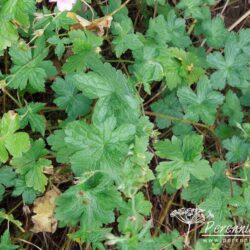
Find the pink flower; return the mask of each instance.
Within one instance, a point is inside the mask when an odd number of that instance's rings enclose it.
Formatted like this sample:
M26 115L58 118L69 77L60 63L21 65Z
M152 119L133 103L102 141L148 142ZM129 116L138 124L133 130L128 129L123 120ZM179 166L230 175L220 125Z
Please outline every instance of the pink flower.
M57 4L58 10L62 12L63 11L70 11L73 7L73 6L76 2L76 0L49 0L49 2L56 2Z

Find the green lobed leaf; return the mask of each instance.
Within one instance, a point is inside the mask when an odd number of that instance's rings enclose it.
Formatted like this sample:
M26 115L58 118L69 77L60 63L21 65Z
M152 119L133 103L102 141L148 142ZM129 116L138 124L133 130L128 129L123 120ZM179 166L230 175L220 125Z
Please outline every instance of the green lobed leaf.
M28 124L30 124L32 131L42 133L40 134L44 136L45 132L46 120L44 116L37 113L40 111L44 108L45 104L46 103L40 103L28 102L25 107L17 109L18 114L19 112L20 118L20 126L21 128L25 128Z
M161 162L157 167L158 176L161 186L169 182L173 185L172 186L178 189L182 187L182 186L186 187L190 179L190 175L194 176L196 179L203 180L212 176L214 173L210 166L208 161L201 159L201 153L203 149L202 136L196 135L185 135L182 140L174 136L173 136L171 142L170 140L166 140L158 142L155 146L157 155L171 161L167 161Z
M214 217L211 219L215 222L214 226L209 226L207 229L207 232L211 232L215 225L221 225L225 226L233 224L230 220L231 216L231 214L227 207L229 202L227 198L222 191L217 188L214 189L214 190L203 203L199 205L199 209L200 208L206 211L206 213L210 213Z
M53 83L52 88L56 94L56 98L54 99L54 103L59 107L63 109L67 112L68 116L70 119L74 119L79 116L83 116L87 114L90 110L90 107L91 101L78 91L74 84L73 85L74 80L72 77L68 76L65 79L57 78L57 80Z
M114 36L112 43L114 45L114 49L116 53L116 56L119 57L125 52L129 49L132 50L140 48L143 45L136 34L134 34L133 24L130 18L125 17L119 22L113 22L112 24L111 31Z
M198 82L197 86L196 93L189 87L183 87L178 89L177 94L182 105L186 113L185 118L198 122L201 119L205 123L210 125L214 123L215 119L215 114L216 116L218 106L222 104L225 97L220 93L216 91L213 91L208 79L204 77Z
M63 37L61 40L60 37L55 35L55 36L50 37L48 40L48 42L56 46L55 49L55 53L58 57L58 59L61 59L65 51L65 45L67 45L71 43L70 39L66 37Z
M167 93L165 97L155 102L150 106L153 112L161 114L163 114L171 116L178 118L182 118L183 116L182 108L178 99L175 92L170 92L172 93ZM175 124L174 123L172 120L165 118L156 117L156 122L157 126L161 129L167 128L171 126L171 124Z
M236 163L237 162L244 162L247 158L249 154L249 143L248 143L242 139L236 136L233 136L232 138L224 140L223 142L223 146L228 152L226 153L226 157L227 161Z
M80 222L81 229L86 229L90 230L93 228L100 227L104 224L110 223L114 222L115 218L113 210L121 205L121 198L119 193L114 186L112 186L110 182L104 184L97 182L97 184L93 183L95 186L88 185L88 183L84 183L76 185L71 187L58 198L56 202L56 216L60 223L60 226L76 225Z
M74 30L69 32L69 38L73 44L73 49L74 55L70 56L66 61L66 62L63 66L63 71L66 73L81 72L93 61L97 60L98 56L98 48L102 43L102 38L99 37L93 33L89 31Z
M196 54L192 52L187 52L182 49L177 48L173 47L166 50L162 50L161 54L159 55L158 60L161 64L164 70L164 75L166 82L167 87L171 90L177 87L182 86L190 85L198 81L204 74L204 63L200 57Z
M12 193L12 196L17 197L21 195L24 203L27 204L32 204L37 196L38 196L39 192L34 189L35 188L29 187L28 187L23 176L18 176L18 177L15 181L15 185L14 189Z
M249 72L249 68L247 66L249 59L247 55L240 53L240 50L236 42L230 41L226 43L223 56L220 52L213 52L207 56L207 60L210 67L217 70L211 75L211 82L213 86L217 89L223 89L227 83L228 84L233 87L244 88L249 86L249 78L246 73Z
M24 27L28 28L30 24L30 15L34 13L35 11L35 0L14 0L12 1L5 1L4 5L2 6L0 14L4 15L5 17L11 20L15 20L16 22Z
M204 20L201 24L201 27L197 29L197 34L202 34L205 36L208 46L214 48L219 48L224 47L226 41L227 41L229 34L228 30L225 27L225 26L224 22L221 17L214 17L216 18Z
M12 168L8 166L1 166L0 169L0 201L1 201L5 192L5 188L7 188L13 186L15 182L16 176L16 175Z
M207 197L212 193L214 189L218 189L222 191L226 196L230 196L231 195L230 186L230 180L227 178L226 173L226 162L222 161L218 161L214 163L212 168L214 172L214 176L211 176L211 177L204 180L200 180L193 178L191 178L190 182L188 187L187 187L183 190L181 195L184 200L190 201L194 204L198 203L203 199ZM233 184L233 188L235 193L239 194L239 189L236 184Z
M0 161L5 163L8 159L8 151L12 156L16 157L20 157L21 156L23 152L25 152L29 149L30 145L29 135L27 133L23 132L15 132L20 128L19 117L16 113L12 112L14 111L8 111L10 112L4 114L0 122Z
M78 176L87 170L102 169L108 172L112 176L116 176L117 174L115 170L123 163L129 150L128 146L132 139L135 132L135 126L131 124L124 124L120 126L117 126L117 122L114 117L110 117L100 124L89 125L81 121L76 121L68 125L65 130L65 142L75 150L73 155L71 156L70 161L72 165L73 172Z
M47 184L48 180L45 174L44 175L44 171L49 169L52 168L51 161L44 158L48 152L45 148L45 144L43 140L41 139L37 139L39 140L33 142L29 151L23 154L23 156L19 157L14 157L11 161L11 165L15 167L16 168L16 172L24 176L26 186L40 192L44 192L45 191L45 187Z
M168 13L167 19L165 20L164 16L160 15L153 19L150 19L149 23L149 27L147 31L147 37L148 37L155 40L158 44L163 45L167 44L170 45L177 47L184 48L188 47L191 43L191 41L185 30L185 20L181 18L177 18L176 14L175 14L174 10L173 10Z
M10 234L9 230L6 230L1 237L0 245L0 249L9 250L14 250L19 248L19 246L12 244L10 236Z
M135 96L134 91L128 83L128 80L125 76L120 70L115 70L111 65L107 63L103 64L97 61L92 65L91 63L92 72L79 74L74 75L75 82L74 83L77 88L78 89L83 92L84 95L91 99L99 98L96 104L95 109L94 117L97 117L97 119L102 120L111 116L115 116L119 123L126 123L130 122L133 123L137 123L139 115L139 105L138 100Z
M51 61L44 61L48 53L48 48L45 48L45 43L38 43L35 49L33 50L29 47L25 45L18 45L11 47L10 52L9 51L13 64L11 71L12 74L8 83L8 86L14 89L27 90L35 92L45 92L45 80L50 76L56 74L56 70Z
M229 117L229 125L234 126L235 126L240 123L241 123L244 116L240 103L240 101L236 94L234 93L230 90L231 91L228 91L225 98L225 102L222 108L223 112L225 116Z
M177 8L185 11L184 12L185 17L192 17L196 19L201 20L208 19L210 16L210 11L207 5L211 5L215 3L215 0L182 0L177 4Z

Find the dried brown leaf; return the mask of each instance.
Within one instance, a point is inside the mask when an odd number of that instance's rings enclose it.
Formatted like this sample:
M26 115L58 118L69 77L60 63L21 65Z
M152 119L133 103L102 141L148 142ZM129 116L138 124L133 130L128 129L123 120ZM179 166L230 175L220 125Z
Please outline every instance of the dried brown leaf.
M36 215L32 216L32 221L34 224L33 229L32 227L31 231L36 233L41 232L49 232L54 233L57 227L57 221L55 217L54 218L55 200L60 194L60 190L55 187L54 186L51 190L47 191L43 197L37 198L34 202L34 206L33 211Z
M73 19L77 22L77 24L72 26L73 29L87 29L96 32L98 36L103 36L104 34L104 29L106 28L110 28L113 17L109 15L96 19L95 19L92 21L90 21L72 12L70 12L66 15L69 17Z

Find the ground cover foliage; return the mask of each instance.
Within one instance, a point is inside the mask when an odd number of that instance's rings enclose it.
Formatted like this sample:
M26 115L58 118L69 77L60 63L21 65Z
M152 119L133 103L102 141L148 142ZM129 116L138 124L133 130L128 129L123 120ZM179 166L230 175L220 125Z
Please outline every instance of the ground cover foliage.
M2 0L0 4L0 102L1 108L0 131L0 249L88 249L156 250L165 249L250 249L248 238L243 236L244 241L237 241L238 236L230 236L231 241L225 241L226 236L214 237L209 242L202 233L227 234L226 226L247 226L250 222L250 71L249 67L250 51L250 31L247 20L249 14L248 5L242 1L188 0L173 1L157 0L119 1L70 0L65 6L64 1ZM194 208L202 210L201 221L194 221ZM213 231L216 225L225 227L220 231ZM214 221L214 226L207 228L209 222ZM180 208L189 208L186 212Z

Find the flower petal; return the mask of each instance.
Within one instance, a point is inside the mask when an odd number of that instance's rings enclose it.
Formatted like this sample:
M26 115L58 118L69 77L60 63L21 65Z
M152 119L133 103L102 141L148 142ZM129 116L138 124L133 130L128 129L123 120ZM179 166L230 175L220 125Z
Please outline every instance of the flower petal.
M59 11L70 11L72 8L73 7L73 3L70 2L72 1L66 0L57 0L57 6Z

